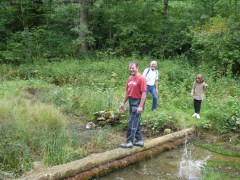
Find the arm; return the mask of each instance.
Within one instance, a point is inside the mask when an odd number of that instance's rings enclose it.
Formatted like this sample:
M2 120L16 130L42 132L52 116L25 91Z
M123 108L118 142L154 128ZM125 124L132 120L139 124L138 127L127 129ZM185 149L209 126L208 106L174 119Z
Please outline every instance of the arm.
M125 103L127 102L128 98L127 91L126 93L123 101L121 102L119 111L122 112L124 111Z
M192 87L190 95L193 96L195 87L195 82L194 82Z
M147 70L145 68L144 71L142 75L145 77L146 76Z
M155 80L155 84L156 94L158 94L158 80Z
M158 96L158 84L159 74L157 70L156 69L157 75L156 73L155 86L156 93Z
M203 88L204 86L204 90L208 88L208 84L204 83L204 84Z
M145 102L146 96L146 92L144 92L146 91L142 92L141 100L138 108L137 109L137 113L141 113L143 110L143 106Z

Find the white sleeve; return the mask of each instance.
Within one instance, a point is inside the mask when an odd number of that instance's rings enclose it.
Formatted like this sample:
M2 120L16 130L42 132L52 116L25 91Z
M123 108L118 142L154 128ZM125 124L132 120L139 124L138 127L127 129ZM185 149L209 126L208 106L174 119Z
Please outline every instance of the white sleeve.
M145 78L148 70L148 68L146 68L143 73L144 74L142 74Z

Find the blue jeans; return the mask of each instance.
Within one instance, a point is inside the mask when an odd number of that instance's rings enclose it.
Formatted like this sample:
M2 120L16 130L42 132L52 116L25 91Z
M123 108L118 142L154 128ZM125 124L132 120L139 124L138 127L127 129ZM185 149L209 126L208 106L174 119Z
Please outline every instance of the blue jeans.
M151 94L153 99L152 104L152 110L156 110L157 107L158 97L156 93L156 89L155 86L151 86L147 85L147 96L150 91Z
M127 138L126 142L133 142L134 138L138 141L142 140L141 129L140 121L141 115L141 113L137 113L137 109L140 103L141 99L129 98L129 108L130 118L128 126L127 134Z

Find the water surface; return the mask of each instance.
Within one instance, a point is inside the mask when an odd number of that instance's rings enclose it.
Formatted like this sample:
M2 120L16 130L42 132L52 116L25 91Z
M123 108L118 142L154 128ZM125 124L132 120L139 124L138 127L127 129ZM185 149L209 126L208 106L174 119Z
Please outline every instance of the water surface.
M240 158L222 155L188 144L188 145L169 151L164 152L158 156L151 159L134 164L127 167L111 173L103 177L96 179L101 180L171 180L186 179L197 180L201 178L201 166L209 160L219 160L236 162L240 162Z

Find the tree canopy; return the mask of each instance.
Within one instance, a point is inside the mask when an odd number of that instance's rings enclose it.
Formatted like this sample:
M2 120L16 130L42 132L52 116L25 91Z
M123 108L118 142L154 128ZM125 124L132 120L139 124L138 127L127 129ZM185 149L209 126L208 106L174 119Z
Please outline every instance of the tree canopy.
M166 0L162 1L150 0L148 1L142 0L44 0L1 0L0 5L1 9L0 14L0 59L1 63L11 63L18 64L35 60L46 59L52 60L60 58L73 57L78 57L86 53L105 52L103 53L120 56L146 55L158 58L169 58L177 56L183 57L196 64L203 62L208 62L212 65L217 66L221 72L238 74L240 67L240 54L239 50L240 42L240 15L238 12L240 5L237 0L214 0L210 1L206 0Z

